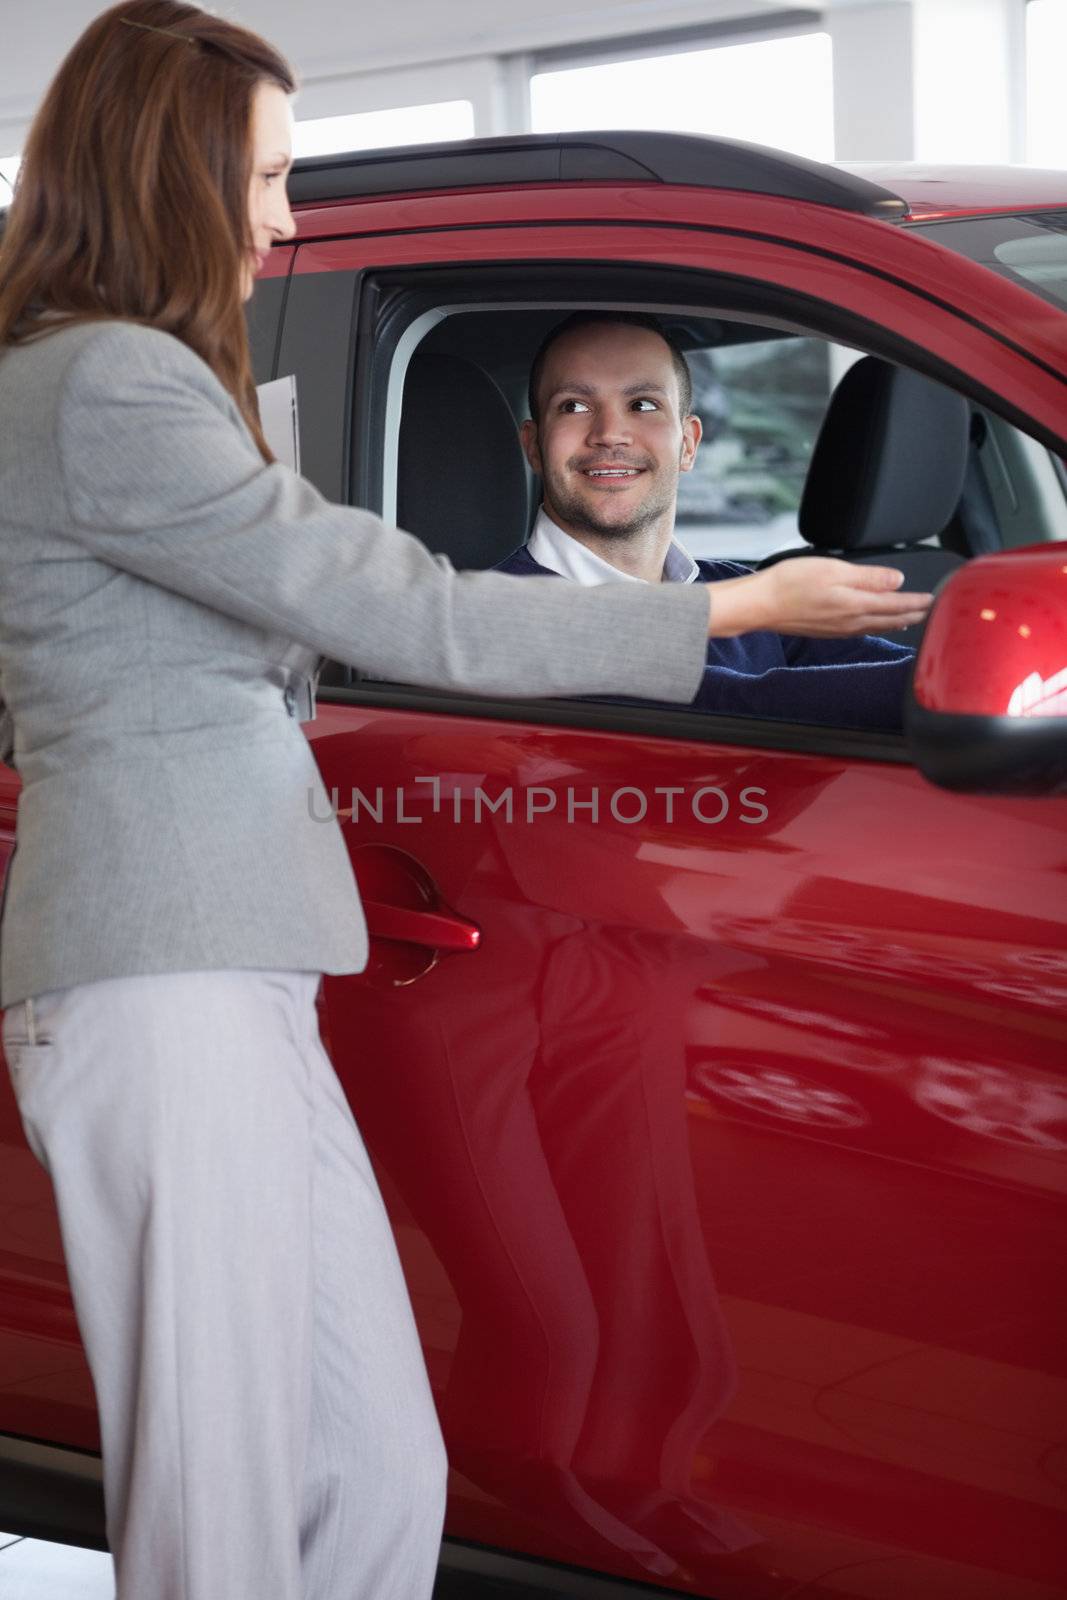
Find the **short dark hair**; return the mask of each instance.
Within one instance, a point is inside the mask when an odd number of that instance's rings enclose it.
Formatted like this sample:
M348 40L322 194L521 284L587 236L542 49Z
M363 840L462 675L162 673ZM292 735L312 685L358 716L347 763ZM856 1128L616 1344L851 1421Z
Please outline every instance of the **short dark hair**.
M654 317L645 314L623 311L594 311L575 312L552 328L543 340L534 357L530 370L528 400L530 416L537 425L540 421L539 390L548 353L558 340L569 333L588 327L602 325L636 326L656 334L668 346L678 384L681 416L689 415L693 399L692 377L686 359L679 345Z

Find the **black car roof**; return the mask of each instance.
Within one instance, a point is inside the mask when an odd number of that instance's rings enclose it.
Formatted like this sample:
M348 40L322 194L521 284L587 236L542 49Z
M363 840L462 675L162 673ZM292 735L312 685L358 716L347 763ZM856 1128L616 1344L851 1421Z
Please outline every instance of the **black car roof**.
M287 184L291 201L305 204L424 191L571 182L668 184L746 191L823 205L895 221L907 216L908 204L883 186L833 166L744 141L653 131L609 131L488 138L297 159Z
M855 173L761 145L723 138L651 131L606 131L488 138L302 158L295 161L287 186L293 204L312 204L417 192L550 183L643 183L737 190L824 205L842 210L897 221L908 216L908 204L890 190ZM5 213L0 209L0 233Z

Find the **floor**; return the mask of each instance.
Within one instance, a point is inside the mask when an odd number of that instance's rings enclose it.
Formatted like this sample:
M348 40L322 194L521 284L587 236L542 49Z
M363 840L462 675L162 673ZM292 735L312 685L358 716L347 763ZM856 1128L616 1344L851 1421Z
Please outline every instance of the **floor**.
M0 1533L0 1600L115 1600L111 1559L107 1554Z
M114 1586L110 1556L99 1552L0 1533L0 1600L114 1600ZM472 1577L470 1572L442 1572L438 1576L434 1591L434 1600L473 1600L474 1595L486 1600L527 1600L532 1593L519 1583Z

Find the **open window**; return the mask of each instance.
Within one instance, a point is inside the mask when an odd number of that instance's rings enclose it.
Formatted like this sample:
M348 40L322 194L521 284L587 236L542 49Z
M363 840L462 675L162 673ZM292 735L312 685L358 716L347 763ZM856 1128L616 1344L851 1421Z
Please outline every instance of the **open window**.
M360 497L463 567L491 567L525 539L537 507L537 490L518 445L518 426L528 414L527 383L532 358L546 331L577 308L637 310L656 314L685 350L694 381L694 404L705 430L694 471L680 479L677 536L694 557L758 563L768 556L808 547L813 512L800 516L813 458L835 388L867 351L892 364L897 352L878 348L877 330L825 326L818 331L767 306L757 310L750 287L723 285L721 296L703 305L673 273L656 285L645 271L578 269L562 280L548 272L509 282L510 270L465 274L465 291L445 274L435 295L426 273L408 281L381 279L374 300L378 332L367 340L375 354L359 409L380 419L353 466L362 481ZM1039 540L1067 538L1067 497L1047 450L976 401L970 401L966 482L941 525L929 527L915 543L947 554L946 569L973 554Z
M682 477L676 536L693 557L758 563L804 550L823 519L811 490L813 459L822 450L822 478L832 483L862 457L861 488L868 444L846 429L831 448L821 441L835 391L858 363L911 373L918 384L946 389L923 356L881 328L840 309L758 284L701 272L599 263L477 266L324 274L294 284L283 345L300 310L300 294L358 304L355 349L323 332L324 320L308 301L308 319L317 326L314 392L334 396L327 410L335 417L351 395L351 426L343 441L312 420L313 439L304 438L305 457L329 453L321 487L336 496L343 480L353 501L377 509L463 569L491 569L526 539L538 506L538 487L527 468L518 437L532 358L547 330L577 308L635 310L655 314L686 351L705 431L695 471ZM907 455L884 466L886 482L908 483L919 514L905 536L922 565L910 586L932 588L970 556L1026 542L1067 537L1067 497L1047 450L974 397L951 396L960 416L959 478L949 490L925 497ZM351 685L359 675L331 666L323 682ZM882 547L849 556L886 562ZM302 387L301 419L314 419L317 403L306 406Z

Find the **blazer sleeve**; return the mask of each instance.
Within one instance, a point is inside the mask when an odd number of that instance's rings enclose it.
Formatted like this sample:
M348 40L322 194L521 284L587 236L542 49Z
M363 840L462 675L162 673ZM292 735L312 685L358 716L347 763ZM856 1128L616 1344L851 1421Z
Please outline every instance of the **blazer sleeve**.
M499 573L457 573L448 561L366 511L330 503L283 464L264 464L225 389L201 359L171 335L127 322L103 323L70 360L58 402L56 431L71 538L104 562L219 611L299 640L319 653L358 667L377 677L488 693L549 695L614 692L688 702L702 677L707 638L707 595L702 586L532 585Z

